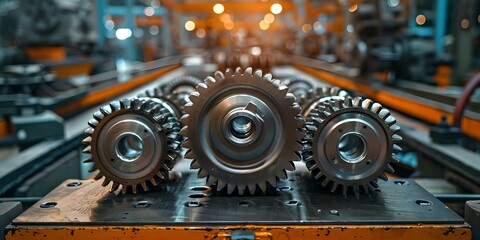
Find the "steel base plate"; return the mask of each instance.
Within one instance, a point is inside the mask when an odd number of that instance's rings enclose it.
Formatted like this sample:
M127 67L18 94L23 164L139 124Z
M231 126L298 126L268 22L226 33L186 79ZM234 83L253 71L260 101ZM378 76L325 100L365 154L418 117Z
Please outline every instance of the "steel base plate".
M125 195L107 192L109 188L100 187L101 181L85 180L68 180L59 186L40 201L15 219L7 229L6 239L106 239L237 239L237 235L247 235L251 237L246 239L316 239L321 236L333 239L471 239L470 226L460 217L410 179L394 179L380 184L381 191L368 195L361 195L358 200L352 195L346 199L340 194L320 191L317 185L309 177L303 177L301 173L291 174L289 180L280 182L276 189L271 188L266 195L252 196L230 196L212 191L208 186L204 186L204 179L197 179L194 172L175 173L176 179L151 192Z

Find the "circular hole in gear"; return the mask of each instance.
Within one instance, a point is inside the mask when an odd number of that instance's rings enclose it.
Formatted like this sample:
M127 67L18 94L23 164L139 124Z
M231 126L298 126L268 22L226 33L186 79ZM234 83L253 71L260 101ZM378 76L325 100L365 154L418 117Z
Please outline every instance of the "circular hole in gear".
M364 160L366 153L367 147L365 139L360 135L356 133L347 133L341 137L337 148L340 156L342 160L348 163L357 163Z
M416 200L416 204L420 205L421 206L431 206L433 203L427 200L425 200L419 199L421 200Z
M249 118L245 116L238 116L234 118L233 118L231 122L230 123L230 127L232 134L238 138L244 139L250 136L254 130L254 125L253 121Z
M132 162L136 160L141 154L143 149L143 144L142 139L137 135L132 133L128 133L123 135L116 141L115 146L115 151L117 155L117 157L123 161L128 162Z
M192 198L205 198L209 196L206 194L200 193L196 193L194 194L190 194L189 197Z
M71 182L66 185L68 187L76 187L81 185L83 183L79 182Z

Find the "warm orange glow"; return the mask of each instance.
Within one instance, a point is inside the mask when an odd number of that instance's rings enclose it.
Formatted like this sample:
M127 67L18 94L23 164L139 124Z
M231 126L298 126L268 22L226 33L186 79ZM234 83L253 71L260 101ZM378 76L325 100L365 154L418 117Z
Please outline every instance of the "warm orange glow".
M304 24L302 27L302 31L305 33L309 32L312 28L310 24Z
M214 5L213 8L214 13L219 14L223 13L225 9L223 5L220 3L218 3Z
M353 4L355 5L350 6L348 10L348 11L352 13L356 11L358 9L358 5L357 4Z
M205 29L201 28L199 28L198 30L197 28L196 35L198 38L204 38L206 34L206 33Z
M281 13L283 9L282 5L278 3L275 3L271 5L270 9L273 14L279 14Z
M228 30L232 30L234 27L234 23L231 21L229 22L224 23L224 27Z
M461 23L461 27L464 29L467 29L469 27L470 23L468 19L462 19Z
M273 14L269 13L267 13L264 17L264 21L265 21L270 24L274 22L275 18L275 16Z
M186 22L185 25L185 29L188 31L193 31L195 28L195 23L192 21L190 20Z
M222 21L224 23L232 21L231 16L227 13L222 13L224 14L220 15L220 21Z
M260 29L265 30L267 30L269 27L269 23L264 20L263 20L261 21L260 21L259 25Z
M422 25L426 23L426 17L423 15L421 14L416 17L416 22L418 25Z

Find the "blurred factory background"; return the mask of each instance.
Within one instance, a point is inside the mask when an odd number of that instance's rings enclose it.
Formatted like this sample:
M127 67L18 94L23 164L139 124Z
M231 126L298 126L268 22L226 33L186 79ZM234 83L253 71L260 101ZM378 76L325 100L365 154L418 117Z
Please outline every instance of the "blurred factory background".
M378 101L395 113L404 140L391 178L414 178L418 184L465 219L466 200L480 200L480 90L476 90L480 80L480 0L234 0L0 0L0 204L15 202L22 205L0 205L0 227L4 227L20 214L68 179L87 179L92 177L81 142L89 119L100 106L112 100L137 95L181 76L192 76L203 79L218 70L237 67L261 69L287 84L298 98L307 97L309 89L325 85L337 86L356 94ZM476 232L480 228L477 207Z

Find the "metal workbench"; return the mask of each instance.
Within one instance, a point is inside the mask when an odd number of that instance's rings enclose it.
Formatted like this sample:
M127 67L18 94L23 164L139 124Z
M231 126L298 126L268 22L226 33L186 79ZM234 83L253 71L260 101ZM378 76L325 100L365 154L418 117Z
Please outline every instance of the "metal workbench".
M345 198L340 194L334 194L320 190L318 185L302 172L291 173L289 180L281 181L276 188L271 187L265 195L253 196L229 196L211 190L210 186L204 186L204 179L197 179L194 172L185 171L172 173L173 179L152 191L135 195L110 193L107 188L103 188L100 181L86 180L68 180L59 186L40 201L16 218L7 229L6 239L95 239L272 239L315 239L319 237L333 239L471 239L470 226L459 216L410 179L396 179L380 183L380 190L369 195L365 194L358 199L351 195Z

